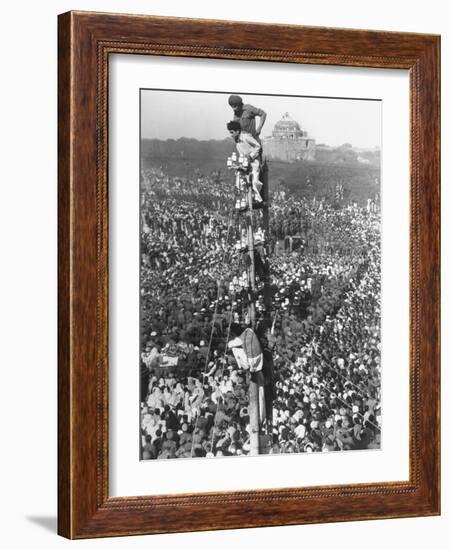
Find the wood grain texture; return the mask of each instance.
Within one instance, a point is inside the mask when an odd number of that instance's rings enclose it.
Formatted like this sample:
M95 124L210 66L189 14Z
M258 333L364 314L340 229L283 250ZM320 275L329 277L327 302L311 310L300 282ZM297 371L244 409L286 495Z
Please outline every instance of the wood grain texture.
M70 514L64 512L71 509L71 476L70 443L71 425L70 402L70 303L71 298L69 273L70 269L70 192L69 188L71 179L70 166L71 153L70 148L71 125L70 120L71 105L70 58L70 32L58 32L58 118L59 122L58 131L58 529L60 533L70 533ZM59 26L69 28L70 15L66 14L60 17Z
M439 317L440 313L439 160L439 37L429 35L336 29L77 12L70 12L59 16L59 158L58 165L59 177L59 351L59 489L58 530L61 535L71 538L235 528L439 514L440 503L439 462ZM183 56L410 69L411 133L410 321L410 480L405 482L200 494L110 498L108 492L108 56L112 53Z

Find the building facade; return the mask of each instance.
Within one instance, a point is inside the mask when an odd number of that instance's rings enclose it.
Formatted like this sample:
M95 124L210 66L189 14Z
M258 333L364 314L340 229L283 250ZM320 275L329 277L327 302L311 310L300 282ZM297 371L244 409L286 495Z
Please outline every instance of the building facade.
M272 135L262 139L262 143L265 156L270 160L277 160L289 162L296 162L302 160L314 160L315 156L315 140L308 137L308 133L302 130L299 124L286 112L280 121L275 124Z

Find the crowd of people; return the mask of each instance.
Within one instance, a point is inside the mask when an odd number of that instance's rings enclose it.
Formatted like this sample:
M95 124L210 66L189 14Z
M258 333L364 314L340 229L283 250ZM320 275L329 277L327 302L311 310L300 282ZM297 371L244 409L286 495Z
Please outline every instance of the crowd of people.
M239 368L226 344L248 324L247 290L230 284L246 269L236 247L241 232L234 209L232 177L218 175L173 178L156 169L147 169L142 172L141 297L141 453L142 459L247 455L250 451L250 438L248 393L249 375ZM271 414L267 417L264 430L267 435L265 453L283 453L378 448L380 444L380 216L378 208L361 207L355 204L332 204L324 200L307 200L275 193L272 198L269 234L272 316L262 323L262 337L273 358ZM292 250L277 246L286 236L298 235L301 246ZM259 317L264 308L263 296L259 295L257 307Z

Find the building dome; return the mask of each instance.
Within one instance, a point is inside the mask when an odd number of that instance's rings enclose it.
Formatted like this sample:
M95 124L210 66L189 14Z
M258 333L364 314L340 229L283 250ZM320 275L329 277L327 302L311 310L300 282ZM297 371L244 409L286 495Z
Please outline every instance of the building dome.
M296 121L286 112L279 121L275 124L271 136L263 137L263 147L266 157L271 160L276 160L288 162L297 162L301 160L315 160L315 140L308 137L308 133L302 129L298 122Z
M301 130L300 125L286 112L283 116L281 120L276 123L273 130L272 135L275 139L289 139L294 140L302 138L307 134Z
M282 119L277 122L274 127L274 131L281 132L300 132L301 130L300 125L290 116L288 112L283 115Z

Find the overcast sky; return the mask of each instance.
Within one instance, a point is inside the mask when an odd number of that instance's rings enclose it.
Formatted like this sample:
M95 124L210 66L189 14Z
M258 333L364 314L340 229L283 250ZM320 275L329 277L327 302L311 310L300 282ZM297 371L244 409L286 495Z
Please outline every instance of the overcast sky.
M245 102L263 109L267 114L267 120L262 132L264 136L270 135L276 122L281 119L287 111L316 142L336 146L347 142L358 147L368 147L381 146L381 102L367 100L273 96L239 93ZM232 117L232 110L229 106L227 100L231 92L223 93L141 90L141 121L143 138L176 139L182 137L195 138L201 140L228 138L226 124Z

